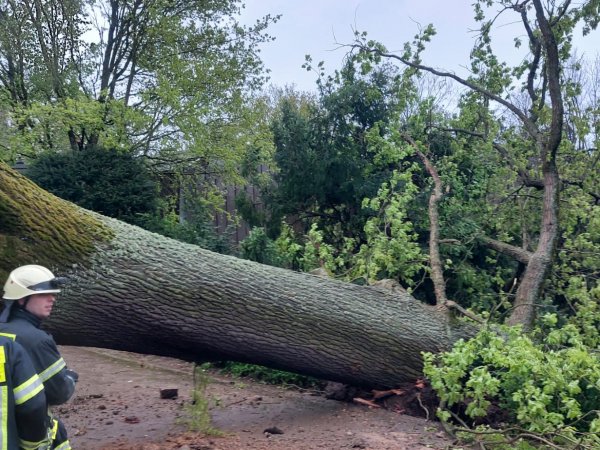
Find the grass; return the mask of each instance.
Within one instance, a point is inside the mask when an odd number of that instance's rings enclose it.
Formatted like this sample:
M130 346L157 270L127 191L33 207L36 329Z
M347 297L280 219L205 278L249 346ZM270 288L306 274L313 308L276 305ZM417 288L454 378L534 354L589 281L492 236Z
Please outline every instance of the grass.
M210 408L210 400L205 393L210 380L203 365L194 367L194 387L192 393L192 399L190 403L186 404L185 411L185 416L180 421L191 431L200 432L208 436L224 436L223 432L212 426L212 423L209 410Z

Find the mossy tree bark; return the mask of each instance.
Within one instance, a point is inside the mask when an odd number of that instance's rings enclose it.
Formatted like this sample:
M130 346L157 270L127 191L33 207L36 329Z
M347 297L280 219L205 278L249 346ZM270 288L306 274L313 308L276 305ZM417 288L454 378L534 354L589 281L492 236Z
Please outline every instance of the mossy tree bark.
M473 329L450 320L446 314L420 303L408 295L389 294L370 288L276 268L210 252L195 246L181 243L85 210L52 196L0 163L0 274L3 280L12 268L27 263L41 263L70 278L47 325L59 344L103 347L145 353L176 356L191 360L219 359L244 361L367 387L390 387L422 375L422 351L437 352L448 349L458 338L472 335Z

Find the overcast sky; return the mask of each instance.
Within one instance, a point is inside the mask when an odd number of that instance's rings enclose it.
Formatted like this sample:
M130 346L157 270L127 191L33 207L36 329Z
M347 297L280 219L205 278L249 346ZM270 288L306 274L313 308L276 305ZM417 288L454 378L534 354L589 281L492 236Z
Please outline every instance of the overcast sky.
M434 24L437 34L423 55L423 62L432 66L462 72L461 67L468 66L469 56L476 34L473 30L478 26L473 19L472 0L246 0L246 7L242 16L242 23L249 24L267 14L282 14L280 21L269 28L269 33L277 39L263 46L261 54L267 68L271 70L271 82L279 86L295 84L300 90L313 90L315 86L315 75L301 68L306 54L310 54L314 62L325 61L327 74L339 69L346 50L335 43L352 43L354 29L367 32L369 38L380 41L391 51L402 49L404 42L412 40L420 26L424 27L430 23ZM513 45L513 38L523 33L520 23L510 23L517 15L507 13L497 23L498 42L495 47L501 57L515 59L516 51ZM599 40L599 32L595 31L579 48L592 56L597 55L598 46L592 43Z

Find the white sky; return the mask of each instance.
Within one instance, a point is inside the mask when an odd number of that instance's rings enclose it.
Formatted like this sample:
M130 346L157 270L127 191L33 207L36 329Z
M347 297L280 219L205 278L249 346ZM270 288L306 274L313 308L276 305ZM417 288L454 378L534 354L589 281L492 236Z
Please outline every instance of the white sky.
M266 67L271 70L271 83L280 86L295 84L300 90L314 90L316 75L301 68L306 54L311 54L314 63L324 60L327 74L339 69L346 50L335 43L350 44L353 40L353 29L367 32L369 38L380 41L391 51L402 49L404 42L411 41L421 26L433 23L438 32L423 55L423 63L465 74L462 68L469 65L469 54L477 34L471 30L478 26L473 19L472 0L245 0L246 6L241 22L248 24L267 14L283 14L279 22L269 28L269 33L277 39L263 46L261 55ZM515 13L506 12L497 23L496 33L498 38L494 47L502 58L507 58L515 62L518 54L513 45L513 38L523 34L521 23L508 23L517 18ZM594 32L576 46L592 58L598 54L598 30Z

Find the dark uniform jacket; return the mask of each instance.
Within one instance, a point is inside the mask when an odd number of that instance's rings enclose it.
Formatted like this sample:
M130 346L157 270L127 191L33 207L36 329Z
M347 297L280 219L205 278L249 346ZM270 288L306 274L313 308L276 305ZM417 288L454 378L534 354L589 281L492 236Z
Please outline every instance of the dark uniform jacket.
M75 382L68 374L65 361L60 354L52 336L40 329L41 320L24 309L14 307L8 322L0 324L0 332L15 334L17 342L21 344L27 351L40 378L43 382L47 401L49 405L59 405L67 402L74 393Z
M48 405L59 405L68 401L74 393L75 387L75 379L69 375L65 362L59 352L55 342L51 335L40 329L41 320L26 310L13 306L8 322L0 324L0 332L9 333L16 336L16 341L22 345L28 353L35 368L43 384ZM71 449L66 430L64 426L60 420L52 420L52 432L51 436L53 441L52 448L58 450L67 450Z
M49 421L43 385L35 370L29 357L23 347L8 337L0 335L0 449L14 450L23 449L38 449L47 445Z

